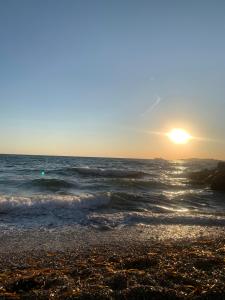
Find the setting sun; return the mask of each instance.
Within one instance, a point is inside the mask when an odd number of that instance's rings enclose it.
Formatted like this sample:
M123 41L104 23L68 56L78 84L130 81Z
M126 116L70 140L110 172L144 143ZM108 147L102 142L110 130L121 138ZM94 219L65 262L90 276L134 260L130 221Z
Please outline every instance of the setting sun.
M182 129L172 129L167 135L171 141L177 144L184 144L188 143L191 138L191 135L186 131Z

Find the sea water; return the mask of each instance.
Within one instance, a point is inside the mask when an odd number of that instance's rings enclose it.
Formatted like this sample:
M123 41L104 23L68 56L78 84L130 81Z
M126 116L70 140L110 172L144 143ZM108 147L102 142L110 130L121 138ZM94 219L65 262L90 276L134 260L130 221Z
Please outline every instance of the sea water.
M169 161L161 159L151 159L147 160L133 159L92 158L72 157L31 156L15 155L0 155L0 228L2 232L16 229L59 228L63 226L77 226L100 230L142 225L146 226L158 224L207 225L225 226L225 194L213 191L208 186L193 185L187 176L191 172L203 169L216 167L218 161L194 159Z

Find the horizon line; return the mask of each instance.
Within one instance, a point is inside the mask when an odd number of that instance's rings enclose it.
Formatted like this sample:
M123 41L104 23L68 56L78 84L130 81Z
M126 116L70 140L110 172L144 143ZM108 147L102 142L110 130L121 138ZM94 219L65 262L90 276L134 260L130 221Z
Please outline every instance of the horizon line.
M171 160L208 160L225 161L225 157L224 159L215 158L211 158L201 157L203 158L195 157L177 158L172 159L168 159L161 157L144 158L136 157L120 157L102 156L93 156L69 155L64 155L46 154L38 154L14 153L0 153L0 157L1 155L5 155L28 156L39 156L58 157L65 157L84 158L100 158L104 159L106 158L110 159L114 159L141 160L156 160L158 159L170 161Z

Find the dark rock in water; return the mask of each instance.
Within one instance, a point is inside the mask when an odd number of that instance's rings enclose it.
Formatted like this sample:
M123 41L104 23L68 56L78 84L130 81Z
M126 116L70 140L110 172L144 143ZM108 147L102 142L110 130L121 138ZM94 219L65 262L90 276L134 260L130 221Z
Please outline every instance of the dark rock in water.
M218 163L217 168L218 171L225 172L225 162L222 162L222 161Z
M214 190L216 190L225 191L225 171L223 172L219 172L214 176L213 176L211 184L211 188Z
M205 169L201 171L189 174L189 178L191 179L192 183L197 184L201 184L210 185L211 189L221 191L225 191L225 162L219 162L216 168L212 170Z
M205 184L210 182L212 174L212 170L204 169L204 170L192 173L189 175L190 179L196 184Z

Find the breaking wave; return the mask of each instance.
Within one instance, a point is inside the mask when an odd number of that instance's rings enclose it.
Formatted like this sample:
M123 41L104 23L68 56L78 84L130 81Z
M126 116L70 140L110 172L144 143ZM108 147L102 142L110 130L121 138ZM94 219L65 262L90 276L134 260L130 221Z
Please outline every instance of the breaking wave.
M14 212L17 214L23 214L32 213L32 210L35 210L35 215L38 208L42 214L50 214L54 210L60 211L60 209L74 210L89 209L100 207L108 204L110 200L110 195L106 194L95 195L91 194L71 195L53 195L55 196L47 195L33 195L32 197L14 196L0 196L0 214L6 213L10 213Z

